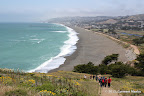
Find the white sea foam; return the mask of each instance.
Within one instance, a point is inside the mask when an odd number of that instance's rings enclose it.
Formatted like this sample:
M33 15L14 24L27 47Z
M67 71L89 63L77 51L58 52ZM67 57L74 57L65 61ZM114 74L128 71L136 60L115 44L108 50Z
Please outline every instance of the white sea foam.
M65 43L65 45L61 47L61 51L57 56L52 58L49 60L45 62L35 69L28 71L29 72L37 72L46 73L53 69L55 69L59 67L60 65L64 64L64 63L66 59L65 57L71 55L74 51L75 53L76 48L77 50L76 43L77 43L79 39L77 35L79 33L77 33L72 29L66 26L64 27L66 27L69 33L69 39L63 43ZM64 26L64 25L59 24L62 26Z
M68 31L50 31L53 32L62 33L66 33Z
M10 40L13 42L25 42L27 40Z
M40 43L46 39L30 39L30 41L32 41L34 43Z

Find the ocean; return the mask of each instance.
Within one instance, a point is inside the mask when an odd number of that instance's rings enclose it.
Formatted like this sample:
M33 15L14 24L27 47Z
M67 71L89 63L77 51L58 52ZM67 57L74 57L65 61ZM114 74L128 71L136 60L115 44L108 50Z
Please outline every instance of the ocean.
M46 73L51 70L59 67L66 60L65 57L70 55L77 49L76 44L78 40L77 33L72 29L63 25L59 24L39 23L0 23L0 68L7 68L17 70L17 69L22 70L26 72L37 72Z

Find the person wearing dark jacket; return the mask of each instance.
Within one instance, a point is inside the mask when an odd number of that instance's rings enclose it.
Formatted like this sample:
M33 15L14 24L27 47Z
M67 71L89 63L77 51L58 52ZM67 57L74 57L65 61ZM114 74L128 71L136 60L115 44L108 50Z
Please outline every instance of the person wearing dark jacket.
M93 81L95 79L95 75L93 75Z
M102 88L103 85L102 80L103 78L101 76L100 81L100 85Z
M107 84L107 78L105 76L105 84L104 82L106 88Z
M96 74L96 82L98 80L98 76Z

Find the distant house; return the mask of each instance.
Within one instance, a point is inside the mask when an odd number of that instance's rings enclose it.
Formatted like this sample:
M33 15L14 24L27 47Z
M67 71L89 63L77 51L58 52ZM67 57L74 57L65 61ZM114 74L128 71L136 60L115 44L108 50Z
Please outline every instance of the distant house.
M132 19L130 19L125 22L129 22L133 23L136 22Z
M83 28L90 30L91 28L91 26L86 26Z
M138 27L140 28L144 28L144 21L138 21L139 23Z

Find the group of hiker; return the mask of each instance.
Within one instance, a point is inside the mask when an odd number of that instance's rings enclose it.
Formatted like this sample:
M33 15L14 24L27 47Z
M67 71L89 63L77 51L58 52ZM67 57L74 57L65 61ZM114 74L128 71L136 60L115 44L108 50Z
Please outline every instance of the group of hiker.
M102 76L104 77L99 77L98 80L99 82L101 87L105 86L106 87L108 83L108 87L110 87L111 80L110 76L107 80L107 77L106 77Z
M94 79L99 82L100 86L102 87L106 87L108 83L108 87L110 87L111 81L112 81L110 77L107 79L108 78L104 76L102 77L99 76L99 78L96 74L96 76L94 75L92 76L91 74L90 79L93 79L94 81ZM85 74L84 76L85 80L87 77Z

